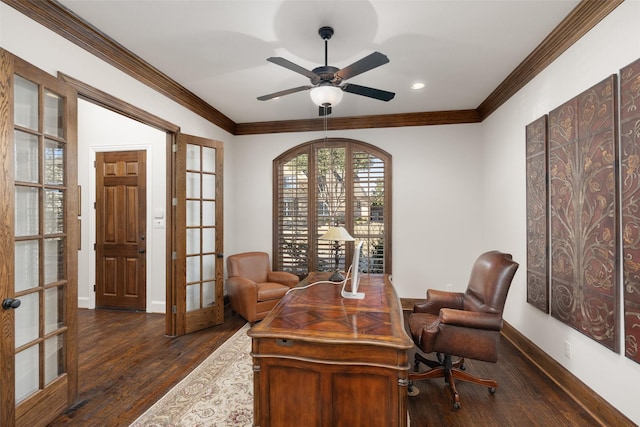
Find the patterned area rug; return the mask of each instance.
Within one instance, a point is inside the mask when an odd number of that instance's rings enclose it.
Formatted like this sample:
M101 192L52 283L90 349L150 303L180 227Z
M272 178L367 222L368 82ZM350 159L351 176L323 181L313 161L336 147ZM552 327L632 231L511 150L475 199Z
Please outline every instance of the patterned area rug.
M249 326L248 323L236 333L187 376L133 423L130 427L151 427L170 426L174 427L235 426L251 426L253 415L253 376L250 353L251 349L251 340L247 333Z

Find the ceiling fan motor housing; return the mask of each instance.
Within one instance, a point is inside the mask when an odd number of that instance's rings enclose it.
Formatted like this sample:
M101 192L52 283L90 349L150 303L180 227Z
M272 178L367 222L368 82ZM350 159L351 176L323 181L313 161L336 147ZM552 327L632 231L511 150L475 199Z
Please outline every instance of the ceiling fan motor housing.
M318 31L319 34L323 40L327 40L331 39L331 38L334 33L333 27L325 26L321 27Z
M313 85L325 82L329 82L335 84L340 84L342 80L337 74L340 69L336 67L330 66L321 66L313 69L312 72L316 74L320 79L310 79Z

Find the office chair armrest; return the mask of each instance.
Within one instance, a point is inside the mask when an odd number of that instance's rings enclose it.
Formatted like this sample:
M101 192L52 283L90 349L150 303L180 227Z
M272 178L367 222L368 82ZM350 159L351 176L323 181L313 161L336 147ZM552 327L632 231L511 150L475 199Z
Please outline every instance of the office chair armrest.
M270 282L280 283L285 285L291 288L295 286L299 283L299 277L291 273L282 271L272 271L267 273L267 280Z
M462 293L441 291L440 290L428 289L426 295L426 300L415 304L413 311L416 313L423 313L438 314L442 308L463 309L463 300L464 294Z
M477 329L500 331L502 327L503 323L501 315L497 314L480 312L476 312L444 308L440 311L439 318L440 324L445 324L454 326L467 327Z

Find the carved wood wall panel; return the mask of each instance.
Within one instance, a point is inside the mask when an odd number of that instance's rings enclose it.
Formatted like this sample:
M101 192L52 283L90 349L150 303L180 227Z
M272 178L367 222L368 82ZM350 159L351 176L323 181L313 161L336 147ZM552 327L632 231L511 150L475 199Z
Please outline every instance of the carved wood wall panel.
M620 111L621 147L620 159L621 167L622 233L624 301L625 355L629 358L640 363L640 354L637 347L640 342L640 168L640 59L624 68L620 72L620 87L621 107Z
M549 311L548 238L548 211L547 202L548 198L547 175L547 153L548 141L547 116L545 115L526 126L526 167L527 187L526 191L527 227L527 302L546 313Z
M617 103L616 76L613 75L549 113L549 158L551 231L550 235L551 255L551 294L550 309L551 315L614 351L618 350L617 246L616 183L615 163L616 157L616 109Z

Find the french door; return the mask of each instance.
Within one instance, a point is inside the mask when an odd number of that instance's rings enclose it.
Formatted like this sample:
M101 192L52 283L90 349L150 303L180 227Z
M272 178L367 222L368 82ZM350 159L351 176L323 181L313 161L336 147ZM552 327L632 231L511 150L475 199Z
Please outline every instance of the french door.
M44 426L74 402L78 391L77 366L77 251L78 247L77 222L77 170L76 157L77 100L75 91L63 82L0 49L0 165L0 302L0 327L2 331L0 338L0 426Z
M174 237L175 256L172 303L174 321L172 335L182 335L223 323L224 306L223 297L223 198L223 146L221 142L194 136L178 134L175 162Z

